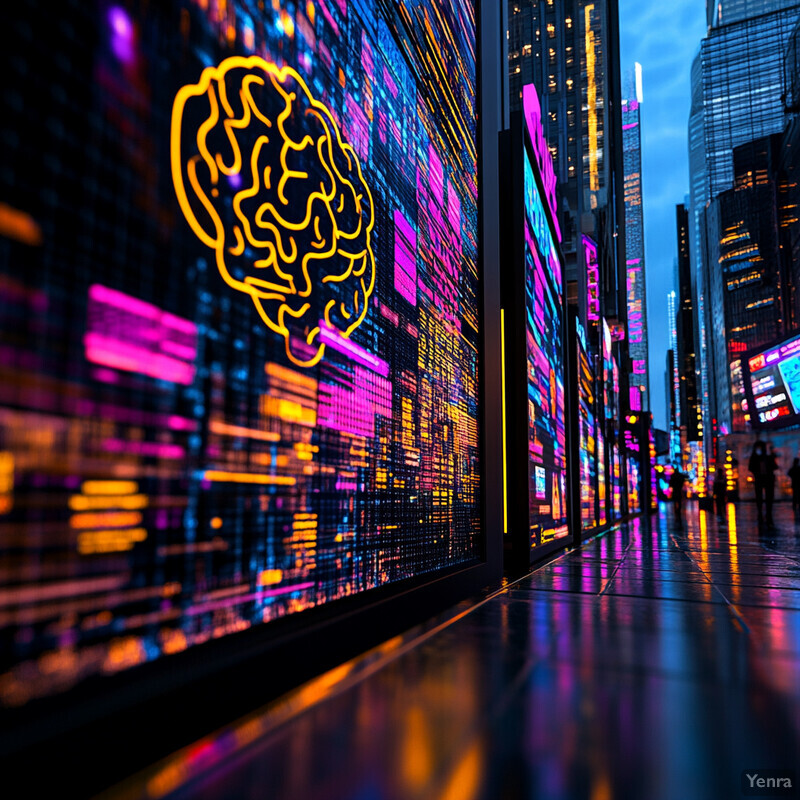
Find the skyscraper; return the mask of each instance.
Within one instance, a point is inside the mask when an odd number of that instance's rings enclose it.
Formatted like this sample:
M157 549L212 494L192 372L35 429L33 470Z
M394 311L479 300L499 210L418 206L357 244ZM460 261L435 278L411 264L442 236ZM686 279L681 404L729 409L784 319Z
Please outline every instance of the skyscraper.
M734 185L733 148L763 136L783 131L784 118L781 97L783 90L783 62L781 58L800 11L800 4L775 1L758 3L760 9L767 6L772 10L754 17L748 17L712 28L701 44L701 54L704 118L704 141L707 166L706 184L703 200L707 201Z
M617 0L562 0L507 0L508 20L509 107L513 110L520 108L522 86L534 82L542 101L542 114L558 180L559 214L567 280L571 285L571 298L586 297L586 254L581 233L596 242L604 314L612 321L625 324L626 300L622 132ZM582 323L587 324L585 308L579 307Z
M788 289L784 296L787 325L793 328L800 326L800 17L788 42L784 63L784 105L786 120L781 151L780 171L778 180L779 190L779 205L780 243L783 269Z
M727 356L716 340L716 347L705 331L721 330L720 306L710 308L712 286L720 284L720 266L709 253L715 247L714 234L709 240L706 216L716 212L707 206L713 199L734 186L734 148L783 129L782 84L782 59L775 54L782 53L800 11L800 3L783 0L720 0L706 5L710 28L692 68L692 104L689 123L690 180L693 236L691 241L696 282L698 346L701 370L701 401L707 458L713 458L714 439L722 429L720 420L730 417L730 408L717 408L716 401L726 395L716 384L731 373Z
M629 380L631 410L649 410L648 352L644 236L642 196L642 175L640 109L642 98L642 78L641 65L637 63L626 75L622 105L622 118L626 252L628 337L631 368Z
M741 355L750 349L768 343L786 332L783 297L787 287L781 273L778 231L777 174L780 155L781 134L772 134L734 148L735 187L721 193L711 202L705 215L709 261L715 268L709 271L709 302L713 324L714 368L712 383L717 398L718 424L723 432L745 432L747 415L742 403L744 399L741 372Z
M793 0L707 0L706 9L707 23L709 27L716 27L733 23L794 5Z
M677 359L679 378L679 424L681 435L682 452L686 453L686 444L702 439L702 424L700 420L700 410L697 393L694 307L690 255L690 234L689 211L683 203L676 206L676 219L678 254L677 268L678 300L676 327L677 331Z

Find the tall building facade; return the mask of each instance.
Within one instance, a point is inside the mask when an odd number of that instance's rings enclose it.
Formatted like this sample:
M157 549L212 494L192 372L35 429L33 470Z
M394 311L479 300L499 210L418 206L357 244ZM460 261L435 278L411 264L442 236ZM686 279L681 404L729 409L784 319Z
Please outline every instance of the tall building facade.
M709 271L709 296L714 346L714 371L712 382L716 396L717 420L721 433L741 433L747 430L748 417L742 381L741 355L751 349L768 343L786 333L783 297L787 289L781 268L779 245L777 172L782 135L776 134L749 142L734 149L735 188L720 193L711 202L705 215L709 262L715 267Z
M507 0L509 105L512 111L521 108L522 86L533 82L540 96L546 136L558 180L559 218L571 300L586 297L586 266L588 258L583 235L596 243L604 315L617 324L626 322L625 222L620 73L617 0L562 0ZM582 302L578 309L585 328L590 325Z
M763 0L752 2L718 0L717 4L707 3L707 15L710 27L692 67L692 103L688 130L690 165L692 248L696 295L701 407L707 461L714 459L716 436L729 430L733 422L730 404L730 365L724 338L724 302L711 307L712 297L720 298L722 283L720 263L714 256L719 246L720 207L712 208L710 202L722 193L735 188L734 149L749 142L783 131L784 114L781 96L783 89L783 59L777 55L783 53L800 11L800 3L783 0Z
M581 72L581 47L579 11L577 2L556 3L533 0L509 0L508 5L508 60L509 106L512 111L522 109L522 87L532 82L536 87L542 106L542 120L558 183L559 203L559 223L562 233L562 249L565 256L567 281L578 281L578 265L580 261L580 224L583 202L579 177L581 169L582 123L580 82Z
M761 15L793 5L792 0L707 0L706 7L707 23L709 27L718 27Z
M630 403L631 410L649 410L648 345L642 183L641 130L642 78L641 65L637 63L633 69L627 72L623 87L622 114L626 254L626 281L628 336L630 363L629 381Z
M783 137L779 169L779 210L780 244L783 272L786 277L788 289L784 296L787 325L793 328L800 328L800 17L787 45L784 61L783 93L786 122Z
M677 296L674 290L667 295L669 330L669 342L670 346L667 358L669 413L670 453L673 463L677 466L680 462L681 448L680 429L679 425L680 381L678 358L677 331Z
M678 256L677 265L677 279L678 287L676 319L677 359L679 378L679 409L678 414L682 453L687 453L687 444L699 441L702 437L702 426L697 386L697 379L695 318L690 251L690 229L689 212L685 204L678 204L676 208L676 223Z

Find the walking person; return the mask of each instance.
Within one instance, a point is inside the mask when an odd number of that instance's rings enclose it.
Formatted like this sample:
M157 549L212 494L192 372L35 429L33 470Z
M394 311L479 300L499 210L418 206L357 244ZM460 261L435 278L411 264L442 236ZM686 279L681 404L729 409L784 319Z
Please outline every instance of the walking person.
M772 507L774 499L775 477L775 472L778 468L776 455L774 451L767 453L766 443L758 439L754 444L747 469L753 474L758 517L759 524L764 522L763 506L766 502L766 525L773 526Z
M716 506L716 512L717 516L720 520L724 519L727 501L727 475L725 465L721 464L716 467L713 489L714 498Z
M676 467L671 475L669 484L672 491L672 499L674 506L674 511L676 518L680 518L682 515L683 487L686 480L686 475L680 469Z
M792 493L792 505L795 518L800 517L800 458L795 458L792 466L787 473L791 481Z

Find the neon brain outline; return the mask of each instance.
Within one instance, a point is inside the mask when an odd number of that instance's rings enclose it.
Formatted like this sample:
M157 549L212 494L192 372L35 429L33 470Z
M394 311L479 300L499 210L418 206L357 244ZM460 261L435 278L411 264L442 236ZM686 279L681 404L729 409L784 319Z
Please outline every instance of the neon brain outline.
M298 366L311 367L322 358L326 347L320 336L320 325L326 325L346 338L364 321L375 284L375 260L372 245L374 202L353 147L345 142L330 110L313 96L302 77L292 67L280 67L257 56L234 56L203 70L198 82L181 87L173 104L170 145L172 178L181 209L196 237L214 252L218 269L227 286L251 296L262 322L284 338L287 357Z

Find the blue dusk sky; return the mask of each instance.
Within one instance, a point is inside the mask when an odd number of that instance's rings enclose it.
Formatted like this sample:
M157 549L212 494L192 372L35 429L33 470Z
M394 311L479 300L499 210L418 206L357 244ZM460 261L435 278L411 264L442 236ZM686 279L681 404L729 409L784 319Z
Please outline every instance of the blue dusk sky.
M689 192L687 127L691 96L690 73L692 60L706 31L704 0L620 0L621 65L623 74L637 62L642 65L643 77L642 130L642 168L651 402L656 427L666 429L666 405L664 376L666 352L669 346L667 295L674 287L674 264L677 254L675 207Z

